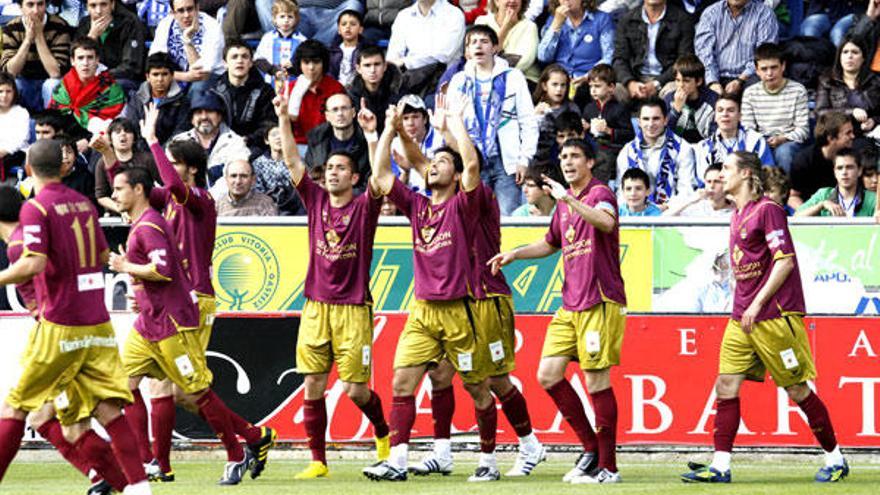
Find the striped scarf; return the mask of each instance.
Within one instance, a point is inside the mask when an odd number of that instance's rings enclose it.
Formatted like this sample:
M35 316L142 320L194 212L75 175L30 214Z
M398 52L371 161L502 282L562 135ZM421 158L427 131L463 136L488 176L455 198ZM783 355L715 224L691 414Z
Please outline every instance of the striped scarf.
M663 147L661 151L659 170L655 179L655 187L648 199L659 204L665 203L675 192L675 179L678 156L680 152L681 142L671 129L667 128ZM642 146L644 142L644 137L640 128L636 128L636 137L625 150L629 168L639 168L646 172L649 170L648 161L643 155Z
M120 86L116 84L112 75L106 71L99 74L85 85L81 82L75 70L71 69L56 88L53 93L50 108L57 109L64 113L70 113L80 126L87 129L89 120L93 118L99 118L105 120L111 120L122 112L124 104L124 93Z

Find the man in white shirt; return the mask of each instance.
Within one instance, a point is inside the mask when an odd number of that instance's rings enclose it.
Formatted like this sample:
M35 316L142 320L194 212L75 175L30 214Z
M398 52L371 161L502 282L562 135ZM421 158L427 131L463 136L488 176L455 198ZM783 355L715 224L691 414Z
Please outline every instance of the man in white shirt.
M433 64L447 65L461 56L465 25L463 12L445 0L418 0L415 4L399 12L392 26L392 31L386 55L387 61L407 70L417 69Z
M190 94L202 90L207 90L224 70L222 55L225 43L220 24L212 17L199 11L197 0L171 0L172 15L164 18L158 25L149 53L166 52L182 70L174 72L174 79L183 85L190 84Z

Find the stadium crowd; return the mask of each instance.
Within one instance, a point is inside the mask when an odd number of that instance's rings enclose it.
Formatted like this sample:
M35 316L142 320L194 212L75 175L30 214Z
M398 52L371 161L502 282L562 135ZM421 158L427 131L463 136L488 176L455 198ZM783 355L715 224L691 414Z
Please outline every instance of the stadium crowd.
M368 143L377 139L387 105L400 103L407 132L429 158L444 142L431 126L429 116L438 92L465 107L466 126L482 157L482 178L494 191L504 216L547 216L553 211L552 198L542 187L541 173L562 182L557 149L566 138L585 137L597 152L594 174L618 192L621 216L730 216L731 208L716 179L722 159L736 149L757 152L767 168L768 187L793 215L874 216L880 124L880 5L879 1L699 0L416 0L291 0L20 0L3 6L0 70L0 181L17 184L25 197L32 193L24 163L25 151L35 140L54 137L65 142L65 183L92 199L104 215L118 215L100 152L89 146L95 136L106 133L122 167L146 167L160 183L154 162L137 130L147 102L160 107L157 135L162 145L179 140L198 141L209 156L205 178L221 216L306 214L281 157L280 135L270 102L280 87L292 87L293 134L311 174L320 180L327 155L342 148L357 157L362 192L370 174ZM391 167L414 190L425 193L424 180L405 158L398 139ZM464 46L469 40L494 56L482 65L466 59ZM853 172L837 171L834 159L841 149L855 160ZM363 131L360 117L364 113L380 116L375 134ZM464 38L471 25L488 26L491 35ZM396 214L390 203L382 214Z

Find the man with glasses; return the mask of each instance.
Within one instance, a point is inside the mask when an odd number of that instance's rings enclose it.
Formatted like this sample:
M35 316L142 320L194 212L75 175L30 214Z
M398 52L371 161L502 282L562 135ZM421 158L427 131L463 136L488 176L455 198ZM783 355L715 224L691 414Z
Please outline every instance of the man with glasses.
M199 11L196 0L171 0L172 15L162 20L157 27L155 37L148 53L167 52L181 69L174 72L174 79L184 85L191 85L190 93L209 88L218 75L223 72L222 54L224 49L224 40L220 24L212 17Z
M351 98L345 93L331 95L325 102L323 110L326 121L308 132L308 150L305 156L305 161L309 168L325 164L332 151L346 151L357 159L356 165L359 179L355 186L356 192L363 192L370 175L368 147L364 132L355 120L356 112Z

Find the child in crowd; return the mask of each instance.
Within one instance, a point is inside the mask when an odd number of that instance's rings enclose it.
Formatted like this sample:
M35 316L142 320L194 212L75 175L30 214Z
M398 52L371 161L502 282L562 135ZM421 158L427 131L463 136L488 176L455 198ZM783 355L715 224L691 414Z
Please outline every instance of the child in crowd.
M533 100L535 104L535 113L541 121L541 131L552 127L552 119L566 111L581 112L579 108L569 99L570 83L570 78L564 67L558 64L551 64L543 70L533 94Z
M298 4L292 0L275 0L272 6L273 23L275 30L264 34L254 55L255 66L263 73L267 83L272 84L277 73L281 71L291 72L294 54L298 46L307 38L296 30L300 18Z
M329 71L342 85L347 87L353 80L356 75L356 66L357 54L363 43L362 33L364 29L363 24L363 15L355 10L344 10L337 19L337 29L338 33L329 47L330 55L330 64Z
M874 152L865 152L862 156L862 174L861 179L865 190L872 191L879 193L878 188L878 179L880 179L878 175L878 158Z
M657 205L649 200L648 197L650 190L650 179L646 172L638 168L630 168L622 175L622 185L625 202L619 206L619 216L660 216L663 210Z
M564 142L569 139L584 139L583 123L579 112L566 111L559 114L555 119L551 119L553 132L540 137L536 154L530 168L553 179L563 185L567 184L561 171L559 157L559 152Z
M634 138L634 134L629 113L624 105L618 102L615 98L616 79L612 67L606 64L598 64L588 74L588 81L589 89L592 100L584 109L583 116L585 123L585 130L589 132L598 145L596 152L596 163L593 169L593 176L606 183L616 176L616 157L625 144Z
M705 67L698 57L694 55L685 55L676 60L674 65L676 90L665 97L665 102L669 108L668 127L691 144L696 143L711 136L711 130L714 120L714 107L718 94L707 88L705 84Z
M554 214L556 206L556 201L553 197L547 190L543 189L544 182L540 174L533 170L529 170L523 182L522 189L527 202L514 210L510 215L516 217L548 217Z
M763 168L765 196L771 199L782 206L786 212L787 216L793 216L795 211L788 203L791 187L790 179L783 169L778 167L765 165Z

